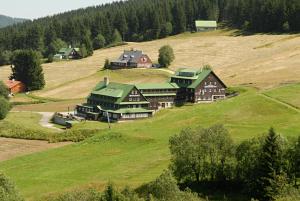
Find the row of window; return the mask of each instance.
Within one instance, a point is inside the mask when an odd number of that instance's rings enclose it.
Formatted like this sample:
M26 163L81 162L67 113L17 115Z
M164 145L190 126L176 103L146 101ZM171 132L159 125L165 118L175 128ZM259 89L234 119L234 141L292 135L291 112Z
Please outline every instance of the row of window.
M217 82L209 82L209 85L217 85ZM208 85L207 81L206 83L205 81L205 85Z
M138 113L136 114L123 114L122 117L123 119L127 119L142 118L146 118L150 115L147 113Z
M139 97L135 98L133 97L128 99L130 100L128 101L133 102L139 102L140 100L140 98Z
M171 92L176 93L177 90L175 89L148 89L146 90L140 90L142 94L143 92L145 94L150 93L170 93Z
M91 108L81 107L77 107L77 111L80 112L84 112L82 113L89 112L93 112L93 109Z

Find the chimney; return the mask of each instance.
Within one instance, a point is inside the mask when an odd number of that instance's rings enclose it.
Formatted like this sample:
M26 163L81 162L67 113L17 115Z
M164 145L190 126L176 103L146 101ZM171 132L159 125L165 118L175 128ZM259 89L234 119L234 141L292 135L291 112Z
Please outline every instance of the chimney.
M104 82L105 86L108 86L109 82L109 78L108 77L104 77Z

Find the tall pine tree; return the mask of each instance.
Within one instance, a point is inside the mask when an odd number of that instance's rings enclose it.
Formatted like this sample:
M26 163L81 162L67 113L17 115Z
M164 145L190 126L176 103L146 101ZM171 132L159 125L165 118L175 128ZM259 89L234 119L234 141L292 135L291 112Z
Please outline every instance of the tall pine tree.
M39 53L35 51L31 50L21 50L14 52L12 59L12 73L11 78L18 80L24 83L29 91L42 89L44 87L45 83L44 77L43 70L41 66L41 59Z

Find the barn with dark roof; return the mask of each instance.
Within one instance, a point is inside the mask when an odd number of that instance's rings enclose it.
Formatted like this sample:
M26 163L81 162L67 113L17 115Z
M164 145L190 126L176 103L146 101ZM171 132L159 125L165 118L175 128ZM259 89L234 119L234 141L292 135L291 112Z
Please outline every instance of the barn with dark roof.
M143 51L135 50L131 50L129 51L125 50L124 52L117 60L113 61L110 63L111 69L133 68L148 68L152 67L152 62L148 55L144 54Z

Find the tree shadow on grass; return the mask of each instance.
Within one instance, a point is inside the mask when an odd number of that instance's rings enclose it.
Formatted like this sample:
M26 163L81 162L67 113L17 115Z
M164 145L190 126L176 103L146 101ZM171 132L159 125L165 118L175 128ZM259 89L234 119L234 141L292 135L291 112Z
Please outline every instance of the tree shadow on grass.
M241 183L237 182L202 182L198 183L196 182L192 182L194 183L190 183L180 184L180 189L183 190L187 188L188 188L193 192L197 192L201 197L209 200L210 201L247 201L251 200L251 198L243 192L243 186Z

